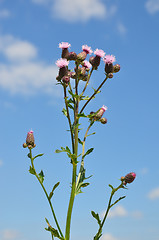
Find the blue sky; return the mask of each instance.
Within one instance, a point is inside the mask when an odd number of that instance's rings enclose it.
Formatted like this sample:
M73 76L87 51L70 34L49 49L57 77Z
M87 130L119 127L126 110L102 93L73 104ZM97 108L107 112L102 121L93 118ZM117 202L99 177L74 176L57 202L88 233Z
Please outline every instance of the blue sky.
M37 145L33 154L46 153L41 159L37 159L36 166L38 171L43 170L46 176L45 185L50 190L55 183L61 181L53 200L54 206L63 230L65 225L66 214L70 191L71 173L71 166L64 154L55 154L54 150L62 146L70 145L70 139L67 130L69 125L61 112L64 105L62 91L60 87L56 85L57 68L54 63L60 57L61 51L58 47L59 42L66 41L71 44L71 51L80 52L82 44L88 44L93 50L97 48L102 49L108 54L116 55L116 62L121 65L121 71L106 83L101 92L88 106L86 113L99 109L104 103L108 108L104 116L109 120L106 125L97 124L91 129L97 134L88 138L87 147L95 147L94 152L86 158L86 175L94 175L90 180L90 186L85 189L85 193L77 196L75 203L72 224L71 239L92 239L97 229L97 224L91 216L91 209L103 216L110 191L108 184L118 185L120 177L132 171L136 171L137 177L135 182L130 185L128 190L122 190L117 196L127 194L126 198L117 206L112 211L103 230L103 240L150 240L159 240L158 218L159 214L159 136L159 113L158 109L159 99L158 91L159 87L158 75L159 9L159 0L132 1L128 0L119 1L85 0L13 0L0 0L0 133L0 191L1 195L0 214L0 240L37 240L50 239L49 233L45 231L45 216L53 223L49 207L39 184L28 171L30 163L27 157L27 149L22 148L28 130L33 129ZM102 63L98 71L93 74L90 87L97 87L104 78L104 66ZM88 123L84 122L83 128L86 128Z

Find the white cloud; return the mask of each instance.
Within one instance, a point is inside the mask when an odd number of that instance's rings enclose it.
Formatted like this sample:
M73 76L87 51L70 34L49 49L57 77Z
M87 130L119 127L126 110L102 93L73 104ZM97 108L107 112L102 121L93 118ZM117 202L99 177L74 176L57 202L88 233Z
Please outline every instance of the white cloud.
M15 231L17 230L6 229L4 230L3 231L1 235L2 239L0 240L17 240L17 239L19 236L20 235L19 232Z
M159 199L159 187L158 187L154 189L149 192L148 197L148 198L152 200Z
M26 94L24 95L39 93L49 93L57 96L59 93L59 88L54 84L56 83L57 67L54 65L48 64L39 60L38 59L37 50L35 46L28 42L17 39L12 36L8 35L6 36L0 36L0 53L4 55L8 62L4 64L0 63L0 87L8 91L13 94Z
M147 10L150 14L154 14L159 11L159 0L148 0L145 5L145 6Z
M31 44L27 42L21 41L16 41L18 42L14 43L6 48L4 51L6 56L7 56L7 58L14 61L16 60L20 61L24 61L35 57L37 56L37 49Z
M102 238L101 236L101 240L119 240L115 237L111 235L113 234L107 233L105 234L103 234Z
M1 9L3 10L0 10L0 18L9 18L10 17L10 13L9 10L5 9Z
M127 211L123 206L119 205L117 206L113 208L115 209L110 210L109 215L108 213L108 218L119 217L124 217L128 215L128 212Z
M26 41L24 41L17 39L10 35L5 35L7 36L0 36L0 52L2 52L8 60L17 61L25 61L36 57L37 55L37 51L36 47L32 44Z
M98 18L103 18L105 17L107 13L106 6L99 0L54 0L53 9L53 16L70 22L77 21L86 21L93 17Z

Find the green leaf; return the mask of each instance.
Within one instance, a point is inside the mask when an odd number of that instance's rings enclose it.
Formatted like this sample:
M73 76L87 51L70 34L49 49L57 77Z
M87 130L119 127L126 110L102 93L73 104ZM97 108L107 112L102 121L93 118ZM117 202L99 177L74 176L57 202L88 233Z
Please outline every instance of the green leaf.
M48 228L45 228L45 230L50 231L54 238L55 237L56 237L62 240L63 240L62 236L61 238L58 232L58 230L57 230L50 225L48 220L45 218L46 221L48 225Z
M122 196L124 197L121 197L112 204L111 204L110 208L116 204L121 200L125 198L127 196Z
M81 117L86 117L88 116L83 113L79 113L77 116L80 118Z
M73 110L74 110L74 107L70 104L68 102L68 107Z
M79 139L81 138L78 138L78 142L82 145L83 145L83 142Z
M90 97L88 96L83 96L79 99L84 100L89 100Z
M31 159L31 154L29 152L27 156L29 156L27 157Z
M99 217L99 214L94 212L95 211L91 211L92 216L96 219L99 225L100 227L101 225L101 221Z
M34 161L35 158L43 156L45 154L40 154L36 155L33 159Z
M62 111L63 113L67 118L67 111L64 107Z
M64 151L58 149L57 149L56 148L55 153L60 153Z
M49 195L49 199L51 199L54 193L54 191L58 186L60 183L61 182L57 182L53 187L53 188Z
M109 187L113 190L114 190L113 186L110 184L109 183Z
M29 172L34 175L36 174L36 173L33 167L30 166Z
M79 95L75 94L73 94L73 92L69 90L68 91L72 97L78 99L79 97Z
M42 170L41 171L38 175L40 180L40 182L42 182L43 184L44 178L44 174Z
M84 154L82 159L84 159L86 156L87 155L91 153L94 149L95 148L90 148L90 150L89 148L85 154Z
M87 137L93 135L97 133L95 132L92 133L88 135L87 136Z

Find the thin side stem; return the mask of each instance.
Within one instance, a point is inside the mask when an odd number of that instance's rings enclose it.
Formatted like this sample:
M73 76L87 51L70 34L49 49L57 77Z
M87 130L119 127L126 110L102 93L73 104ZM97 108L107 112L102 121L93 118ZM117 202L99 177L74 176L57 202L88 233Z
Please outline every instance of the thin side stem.
M38 174L36 172L34 165L32 156L32 152L30 148L30 155L32 168L34 169L36 178L37 178L41 186L42 187L45 194L48 200L52 213L57 227L62 238L64 239L64 237L61 230L56 217L52 204L49 198L49 196L43 184L40 180Z
M87 101L82 108L80 112L81 114L87 105L91 100L97 93L101 88L108 78L107 76L104 80L96 90Z
M88 76L87 81L83 90L81 94L79 95L82 96L83 95L87 87L91 76L94 69L93 70L93 66Z
M102 222L97 233L94 238L94 240L100 239L99 238L99 237L101 234L102 229L106 219L108 215L109 211L113 204L111 205L112 198L115 193L118 189L122 188L123 184L122 182L117 188L113 188L110 196L108 204L107 209Z

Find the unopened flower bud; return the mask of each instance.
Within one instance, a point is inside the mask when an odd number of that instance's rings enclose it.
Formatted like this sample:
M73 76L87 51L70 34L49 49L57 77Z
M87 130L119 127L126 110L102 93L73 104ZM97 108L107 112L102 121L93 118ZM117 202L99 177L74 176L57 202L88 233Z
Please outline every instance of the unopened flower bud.
M90 57L89 61L94 69L97 70L99 65L100 65L100 61L101 57L96 55L95 57L91 56L93 57Z
M64 76L62 79L63 83L64 83L68 84L70 81L70 76Z
M77 54L74 52L70 52L67 57L67 60L76 60L77 58Z
M108 75L108 78L113 78L113 73L108 73L107 77Z
M120 71L120 65L119 64L115 64L114 67L114 73L116 73Z
M105 118L101 118L100 121L102 124L106 124L107 123L107 119Z
M124 184L126 185L128 183L132 183L136 177L136 173L132 172L128 174L124 177Z
M74 72L70 72L70 77L74 79L76 78L76 73Z
M23 145L23 148L26 148L27 146L27 144L25 142Z
M35 147L34 138L33 131L31 130L32 131L28 132L26 139L26 145L30 148L31 148ZM24 144L23 146L25 146Z
M82 52L77 55L77 60L81 62L85 60L87 56L87 53L84 51Z

